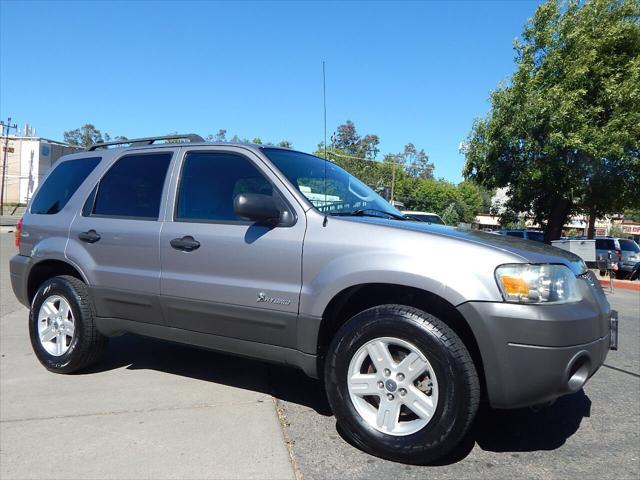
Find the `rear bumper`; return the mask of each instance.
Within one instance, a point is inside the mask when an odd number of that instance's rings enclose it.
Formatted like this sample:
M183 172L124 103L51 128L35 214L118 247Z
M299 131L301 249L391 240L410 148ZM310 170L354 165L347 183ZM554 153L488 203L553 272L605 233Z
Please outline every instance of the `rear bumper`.
M32 257L20 255L16 255L10 259L10 276L12 288L15 296L25 306L29 307L28 290L28 275L32 262Z
M457 307L466 319L474 334L482 357L489 403L494 408L516 408L547 402L580 389L589 377L593 375L604 362L610 347L611 311L603 295L597 302L595 297L588 301L565 305L540 306L485 302L468 302Z

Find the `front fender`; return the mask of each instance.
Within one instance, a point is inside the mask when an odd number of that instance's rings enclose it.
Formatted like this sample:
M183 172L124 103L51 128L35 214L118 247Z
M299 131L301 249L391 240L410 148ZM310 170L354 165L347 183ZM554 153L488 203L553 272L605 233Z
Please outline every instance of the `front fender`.
M342 255L326 263L309 282L304 284L301 291L300 312L312 316L321 316L329 302L338 294L347 288L359 285L375 283L393 284L417 288L438 295L453 305L458 305L472 298L481 301L495 301L501 298L494 281L487 282L485 273L479 276L467 270L463 273L456 270L455 266L449 267L422 257L403 255L386 251L369 251Z

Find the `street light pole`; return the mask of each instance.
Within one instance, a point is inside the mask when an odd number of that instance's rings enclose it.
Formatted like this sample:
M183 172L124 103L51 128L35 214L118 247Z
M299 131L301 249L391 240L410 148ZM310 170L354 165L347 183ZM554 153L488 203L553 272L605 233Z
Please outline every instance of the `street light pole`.
M11 117L8 117L7 123L0 121L0 125L2 126L5 139L4 152L2 170L2 176L0 190L0 217L4 212L4 192L5 188L6 176L7 161L9 133L10 129L17 129L17 124L11 125Z

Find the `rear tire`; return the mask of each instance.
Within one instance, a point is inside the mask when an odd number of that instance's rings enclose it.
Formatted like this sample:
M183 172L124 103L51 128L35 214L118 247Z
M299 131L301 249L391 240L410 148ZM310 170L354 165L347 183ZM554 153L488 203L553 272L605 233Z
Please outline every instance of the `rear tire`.
M363 450L385 459L414 464L428 464L447 454L460 442L468 430L477 411L480 394L479 380L472 360L463 342L445 323L432 315L417 309L400 305L383 305L366 310L356 315L342 326L335 336L328 351L325 366L325 382L329 401L339 425L354 444ZM414 380L420 371L424 372Z
M29 323L30 340L35 354L42 365L52 372L67 374L85 369L99 360L106 346L107 338L98 332L96 327L88 289L85 283L74 277L68 276L58 276L45 281L39 288L33 300L30 312Z

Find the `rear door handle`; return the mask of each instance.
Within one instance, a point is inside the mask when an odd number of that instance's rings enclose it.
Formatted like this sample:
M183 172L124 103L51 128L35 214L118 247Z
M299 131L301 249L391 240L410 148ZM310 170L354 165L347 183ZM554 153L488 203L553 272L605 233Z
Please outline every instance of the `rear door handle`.
M185 236L181 238L176 238L170 241L170 245L175 249L180 250L187 252L190 252L199 248L201 244L191 236Z
M101 235L96 232L96 231L92 229L86 232L82 232L78 234L78 238L83 241L89 243L94 243L100 240L101 239Z

